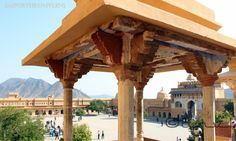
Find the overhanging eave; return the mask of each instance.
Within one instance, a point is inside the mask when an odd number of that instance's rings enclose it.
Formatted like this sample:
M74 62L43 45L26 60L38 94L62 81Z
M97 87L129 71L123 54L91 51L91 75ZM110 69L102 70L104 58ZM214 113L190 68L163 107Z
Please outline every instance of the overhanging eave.
M79 3L75 9L63 20L62 24L54 33L27 56L22 60L22 64L25 65L46 66L45 59L55 52L65 47L69 44L73 42L91 30L113 19L117 16L121 15L130 17L155 25L169 29L182 34L206 41L231 50L236 51L236 41L213 30L194 22L172 14L167 12L143 3L138 1L130 1L130 2L118 0L96 0L96 3L89 1Z

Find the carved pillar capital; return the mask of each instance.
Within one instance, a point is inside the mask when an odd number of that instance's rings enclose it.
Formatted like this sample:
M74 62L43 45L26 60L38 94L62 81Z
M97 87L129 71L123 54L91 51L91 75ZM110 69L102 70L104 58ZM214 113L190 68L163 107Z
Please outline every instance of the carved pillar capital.
M142 82L136 82L134 85L136 89L136 91L143 91L144 87L145 87L146 83Z
M60 80L61 84L62 82L63 88L69 88L73 89L75 82L78 82L75 80L61 79Z
M123 80L129 79L130 80L134 81L135 79L135 72L131 70L128 66L124 65L118 65L113 67L113 72L114 70L115 76L116 76L118 81Z
M219 78L218 77L217 75L206 75L205 74L197 76L197 80L201 82L200 83L203 85L201 86L210 86L214 85L215 81Z

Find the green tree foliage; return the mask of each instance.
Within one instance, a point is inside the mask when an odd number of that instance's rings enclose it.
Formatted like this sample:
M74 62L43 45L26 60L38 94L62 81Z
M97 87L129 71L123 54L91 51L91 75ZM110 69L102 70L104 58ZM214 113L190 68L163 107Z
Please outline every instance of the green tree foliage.
M73 141L91 141L92 139L92 133L89 128L86 124L83 124L79 126L75 126L73 129Z
M84 110L79 108L79 110L78 108L75 112L76 116L84 116L86 114Z
M204 123L202 119L200 120L191 120L189 123L189 127L191 135L189 136L187 140L190 141L194 141L195 137L194 139L195 135L194 130L198 128L201 128L202 129L202 133L201 136L204 141L204 134L203 136L204 130Z
M225 111L228 111L233 117L234 115L234 105L233 101L229 101L231 102L226 103L224 106Z
M39 120L32 120L32 119L26 110L21 110L14 108L3 108L5 109L0 109L0 140L9 141L43 141L44 139L44 131L42 122Z
M216 112L215 118L216 126L220 125L220 123L232 121L230 120L233 118L234 112L233 114L234 109L233 102L232 101L228 102L228 103L224 105L224 111L222 112ZM202 138L204 141L204 134L203 136L204 130L203 132L204 128L204 123L202 119L198 120L194 120L190 121L189 126L189 127L191 134L188 139L188 141L194 141L194 129L198 127L200 127L202 130Z
M107 105L106 103L100 100L94 100L92 101L91 101L89 106L87 108L93 111L99 112L98 113L98 114L103 111L106 111Z
M230 122L233 117L228 111L225 111L221 112L216 112L215 118L215 122L217 123Z
M148 116L148 112L146 111L144 111L144 118L146 119Z

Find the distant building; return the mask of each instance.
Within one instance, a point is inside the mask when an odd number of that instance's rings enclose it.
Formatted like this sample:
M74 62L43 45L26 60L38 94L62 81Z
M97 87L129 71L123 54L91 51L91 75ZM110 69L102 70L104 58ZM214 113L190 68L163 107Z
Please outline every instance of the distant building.
M32 115L46 115L63 114L63 99L61 98L54 98L53 96L49 96L46 98L22 98L18 95L20 94L15 92L13 93L9 93L8 97L6 98L0 98L0 108L11 107L15 107L21 109L26 109L30 111ZM96 100L95 99L87 98L81 98L77 99L73 99L73 104L72 102L73 109L79 108L77 107L83 108L89 105L92 100ZM100 98L98 99L104 101L109 104L113 100L110 98Z
M178 83L178 87L176 88L172 88L169 94L165 92L164 91L163 89L157 93L156 99L144 99L144 111L148 113L149 117L168 118L182 118L186 117L191 118L197 118L202 116L203 102L202 92L202 88L199 82L194 80L192 76L193 75L189 75L186 81L180 82ZM224 89L221 83L215 83L215 99L216 97L215 105L216 111L223 111L224 109L224 104L225 104L231 100L229 99L225 99L224 96ZM117 95L116 97L112 102L115 108L116 106L117 108Z
M190 118L197 118L202 116L203 102L202 88L199 82L194 80L192 76L190 74L187 78L187 80L183 82L179 82L177 88L172 88L169 95L162 90L157 94L157 99L144 99L144 103L145 111L149 113L149 116L156 116L162 118L172 117L179 118L188 116ZM224 96L224 89L221 83L215 83L215 99L216 99L215 103L216 111L223 111L224 109L224 104L230 101L229 99L225 99Z

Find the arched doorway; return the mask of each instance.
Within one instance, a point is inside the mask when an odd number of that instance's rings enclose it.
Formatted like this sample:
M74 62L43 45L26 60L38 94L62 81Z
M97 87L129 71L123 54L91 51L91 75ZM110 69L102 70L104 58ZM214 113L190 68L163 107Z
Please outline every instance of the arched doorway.
M61 110L61 114L63 114L63 110Z
M161 112L158 113L159 118L161 118Z
M188 110L188 114L187 112L188 115L188 118L191 119L194 117L195 113L194 108L195 104L192 100L190 101L189 101L187 105Z
M168 118L171 118L171 113L169 111L168 116Z
M166 114L167 113L163 112L163 118L166 118Z

